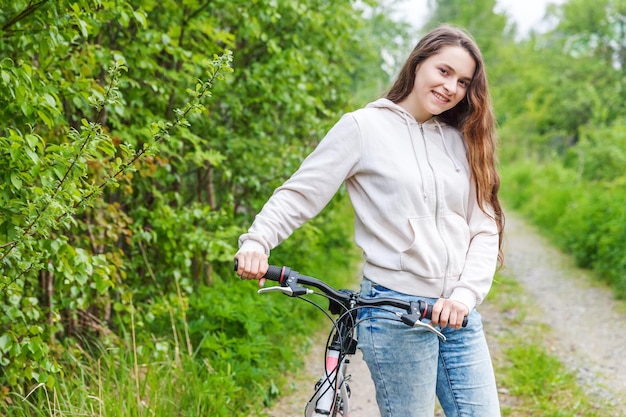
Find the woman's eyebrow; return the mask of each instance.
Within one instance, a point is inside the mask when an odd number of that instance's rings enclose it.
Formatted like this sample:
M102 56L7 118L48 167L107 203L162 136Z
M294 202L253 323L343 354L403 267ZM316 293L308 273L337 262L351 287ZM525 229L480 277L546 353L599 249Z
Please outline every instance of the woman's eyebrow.
M458 73L454 67L444 62L443 62L439 65L446 67L447 70L456 74L458 74ZM473 78L473 74L472 76L460 76L460 79L465 80L463 81L471 82Z

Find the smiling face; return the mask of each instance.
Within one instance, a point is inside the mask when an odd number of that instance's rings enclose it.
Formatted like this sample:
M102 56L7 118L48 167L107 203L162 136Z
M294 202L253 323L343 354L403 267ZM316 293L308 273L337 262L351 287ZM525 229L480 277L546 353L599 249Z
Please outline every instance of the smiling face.
M467 50L459 46L446 46L437 53L424 60L416 69L413 89L407 97L398 103L413 115L417 121L421 123L456 106L466 95L472 80L477 64Z

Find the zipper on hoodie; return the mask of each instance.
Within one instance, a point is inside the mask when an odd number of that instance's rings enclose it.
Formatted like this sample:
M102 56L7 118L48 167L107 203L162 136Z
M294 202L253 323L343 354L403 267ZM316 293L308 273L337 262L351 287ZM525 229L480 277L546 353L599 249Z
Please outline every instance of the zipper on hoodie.
M428 152L428 148L422 123L418 123L424 146L426 159L432 175L433 179L435 195L435 222L438 233L444 244L445 252L445 267L442 287L440 296L443 296L447 287L447 283L450 259L448 244L441 230L440 224L441 220L440 211L440 194L435 170L431 163ZM446 139L442 137L442 141Z

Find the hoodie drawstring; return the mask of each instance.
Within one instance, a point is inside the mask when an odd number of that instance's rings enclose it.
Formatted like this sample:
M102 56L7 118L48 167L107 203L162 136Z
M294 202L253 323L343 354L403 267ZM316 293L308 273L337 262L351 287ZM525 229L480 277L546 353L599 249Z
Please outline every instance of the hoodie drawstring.
M443 144L444 149L446 154L453 164L455 169L457 172L461 171L461 167L457 164L457 162L453 157L450 152L447 145L443 131L443 130L440 124L437 120L434 120L435 123L439 131Z
M411 120L406 113L402 113L404 119L409 132L410 139L413 149L420 177L421 187L421 192L424 199L428 198L425 190L424 179L422 168L420 162L420 158L418 157L418 153L413 135L413 132L411 128Z

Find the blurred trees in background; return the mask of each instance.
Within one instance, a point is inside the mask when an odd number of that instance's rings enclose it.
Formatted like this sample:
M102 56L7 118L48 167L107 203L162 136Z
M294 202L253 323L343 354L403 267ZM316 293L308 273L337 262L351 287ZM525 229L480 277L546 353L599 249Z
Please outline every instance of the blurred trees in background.
M505 179L502 189L509 206L522 212L559 246L573 255L581 266L592 269L614 288L617 296L626 298L626 138L626 70L624 58L626 50L626 2L622 0L603 0L593 4L578 0L572 0L548 8L548 20L554 27L545 33L536 33L515 44L504 44L493 67L492 91L500 126L501 148L501 164Z

